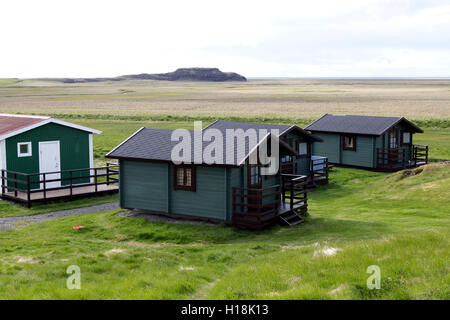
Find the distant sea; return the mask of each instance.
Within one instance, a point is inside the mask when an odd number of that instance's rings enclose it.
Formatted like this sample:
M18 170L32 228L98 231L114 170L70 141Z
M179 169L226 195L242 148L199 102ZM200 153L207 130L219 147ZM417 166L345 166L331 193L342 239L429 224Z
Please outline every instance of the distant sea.
M397 80L450 80L450 77L247 77L247 79L251 81L254 80L297 80L295 79L302 80L372 80L376 81Z

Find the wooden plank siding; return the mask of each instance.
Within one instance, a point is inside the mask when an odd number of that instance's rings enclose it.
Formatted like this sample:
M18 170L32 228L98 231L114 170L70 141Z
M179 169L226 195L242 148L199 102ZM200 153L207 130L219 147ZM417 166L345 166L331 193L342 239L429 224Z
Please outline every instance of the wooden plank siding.
M340 134L326 133L315 133L315 135L323 139L323 142L314 142L312 146L312 154L316 156L320 156L327 157L330 163L336 163L341 164L341 141Z
M367 167L374 168L373 155L373 149L374 149L372 140L373 138L372 136L358 135L356 137L356 151L343 150L341 149L341 158L340 163L342 164L356 166Z
M171 209L172 213L179 214L183 214L207 218L211 218L223 220L227 220L227 189L226 168L222 167L214 167L198 166L196 170L196 192L181 190L172 190L170 199Z
M196 191L173 190L173 165L169 163L143 162L127 160L120 160L120 205L124 208L130 208L182 215L186 215L230 221L232 209L231 187L240 185L241 168L233 168L198 166L196 170Z
M129 161L119 160L120 180L120 205L124 208L134 208L164 212L168 212L168 196L167 192L168 188L168 164L162 163L150 163L134 161Z

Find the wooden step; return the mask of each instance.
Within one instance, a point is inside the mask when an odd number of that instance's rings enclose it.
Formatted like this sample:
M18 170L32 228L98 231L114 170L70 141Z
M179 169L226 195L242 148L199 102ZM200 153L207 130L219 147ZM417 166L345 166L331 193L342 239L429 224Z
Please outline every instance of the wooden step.
M301 223L305 221L296 213L291 211L292 212L287 212L279 216L280 220L286 224L290 226L293 226Z

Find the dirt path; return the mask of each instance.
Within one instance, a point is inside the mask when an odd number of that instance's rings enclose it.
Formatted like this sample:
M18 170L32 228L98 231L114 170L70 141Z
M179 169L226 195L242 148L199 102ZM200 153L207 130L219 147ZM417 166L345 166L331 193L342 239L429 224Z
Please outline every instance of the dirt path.
M56 219L65 217L78 215L91 213L108 211L120 208L118 202L112 202L114 203L109 203L87 207L73 209L53 212L31 216L10 217L0 218L0 231L3 231L16 228L22 227L31 224L53 219Z

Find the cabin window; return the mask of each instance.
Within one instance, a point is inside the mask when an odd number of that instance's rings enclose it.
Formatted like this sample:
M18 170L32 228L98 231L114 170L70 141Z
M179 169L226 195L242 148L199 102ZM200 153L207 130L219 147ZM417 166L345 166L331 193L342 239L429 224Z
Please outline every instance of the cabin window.
M411 144L411 133L409 132L403 132L402 137L402 143L403 145L407 145Z
M304 142L300 142L299 144L298 142L298 152L300 156L304 156L305 157L309 155L308 150L308 143Z
M31 142L23 142L17 144L18 153L18 157L27 157L32 156L32 153Z
M389 148L394 149L398 148L398 131L393 129L389 131L389 136L388 134L389 140Z
M258 186L261 184L260 175L260 169L258 165L249 165L249 181L250 187L253 187Z
M356 151L356 136L352 135L344 135L343 138L343 150Z
M196 191L196 184L195 167L193 166L175 166L174 169L174 188L175 190L179 190Z

